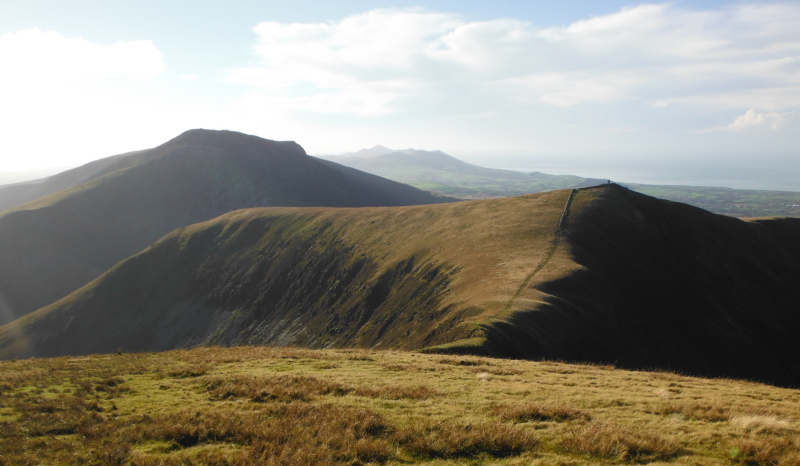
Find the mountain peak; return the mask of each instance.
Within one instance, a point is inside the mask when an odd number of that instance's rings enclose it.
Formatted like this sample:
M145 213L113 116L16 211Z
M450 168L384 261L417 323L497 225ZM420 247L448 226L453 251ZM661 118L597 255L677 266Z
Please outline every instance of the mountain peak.
M293 156L307 156L306 152L300 145L293 141L275 141L235 131L225 130L190 129L158 147L165 147L181 145L204 146L236 151L251 149L271 151L280 148L281 152Z
M381 145L376 145L371 148L367 149L368 148L361 149L355 152L350 152L337 155L332 157L341 158L345 157L364 158L371 158L394 152L394 150Z

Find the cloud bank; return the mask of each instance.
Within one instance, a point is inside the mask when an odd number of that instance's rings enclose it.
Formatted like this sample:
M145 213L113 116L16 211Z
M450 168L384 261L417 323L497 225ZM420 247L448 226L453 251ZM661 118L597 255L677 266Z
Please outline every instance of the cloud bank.
M34 82L53 84L74 81L94 80L112 77L124 77L132 79L151 79L160 75L164 70L161 53L149 40L124 42L120 41L106 46L92 43L82 38L69 38L53 31L44 32L35 27L14 33L0 34L0 82L7 84L11 82Z
M681 105L774 112L800 107L800 3L742 5L707 11L686 10L669 4L645 4L560 27L542 27L514 19L466 21L459 16L416 9L379 9L325 23L294 23L262 22L253 29L258 38L253 50L260 64L231 71L229 81L253 86L261 99L276 108L324 113L347 113L365 118L405 112L411 106L435 113L461 112L466 105L477 113L513 106L573 107L590 104L603 105L636 104L653 110ZM426 106L432 99L440 105Z

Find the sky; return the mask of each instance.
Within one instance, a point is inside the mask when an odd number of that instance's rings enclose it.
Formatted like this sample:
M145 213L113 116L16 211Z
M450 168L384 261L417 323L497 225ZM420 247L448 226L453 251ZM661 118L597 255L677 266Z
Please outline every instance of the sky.
M374 146L436 150L485 166L577 174L630 181L720 185L764 189L800 189L800 2L675 1L664 3L634 3L622 1L292 1L74 1L0 0L0 172L75 166L102 157L156 146L191 128L228 129L277 140L296 140L312 155L337 154Z

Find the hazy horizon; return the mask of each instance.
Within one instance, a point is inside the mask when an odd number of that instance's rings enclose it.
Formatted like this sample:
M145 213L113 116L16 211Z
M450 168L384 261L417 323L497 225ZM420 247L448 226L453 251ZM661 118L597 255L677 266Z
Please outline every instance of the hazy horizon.
M617 0L560 2L530 1L476 2L388 0L373 1L233 2L227 4L143 1L131 4L85 0L68 5L50 0L5 3L0 28L0 173L79 165L111 155L159 145L190 128L229 129L276 140L295 140L311 154L337 154L377 145L437 149L479 166L569 170L571 174L673 181L679 183L710 182L779 190L791 185L791 165L798 165L800 141L800 3L706 0L645 3Z
M561 157L540 155L524 156L513 156L488 158L477 155L462 157L452 154L447 154L465 162L483 167L524 172L538 172L556 175L573 175L588 178L609 179L615 182L658 185L672 185L725 187L734 189L788 191L800 192L800 166L793 164L792 155L786 154L774 162L778 165L770 167L746 157L730 160L721 166L713 160L700 157L686 157L678 160L662 158L658 160L641 161L633 157L604 158L600 161L588 159L569 160L565 163ZM80 166L74 166L14 172L0 172L0 186L41 179ZM336 156L370 148L363 147L338 154L308 154L319 157ZM436 148L413 148L422 151L436 151ZM409 147L388 147L393 150L403 150Z

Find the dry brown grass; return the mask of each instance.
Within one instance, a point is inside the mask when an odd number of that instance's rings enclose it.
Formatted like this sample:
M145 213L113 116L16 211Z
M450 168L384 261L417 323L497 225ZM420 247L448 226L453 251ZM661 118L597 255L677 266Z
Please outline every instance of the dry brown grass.
M247 398L255 402L278 401L290 402L295 401L308 401L315 395L324 395L328 394L343 395L353 390L339 384L319 379L315 377L292 375L267 378L251 377L247 376L225 377L213 377L204 381L203 385L214 399Z
M511 426L500 424L481 423L476 425L447 422L423 422L400 430L392 438L414 457L422 459L453 458L475 458L483 456L500 457L514 456L526 451L532 451L537 447L538 441L529 431Z
M372 388L374 387L362 387L353 391L358 395L373 398L380 398L392 400L406 399L413 400L424 400L435 396L436 392L423 385L411 386L393 385Z
M753 465L777 465L781 466L792 465L800 465L800 444L787 438L763 437L751 437L736 440L732 446L730 454L730 459L738 464Z
M456 358L411 353L356 350L315 351L292 348L201 348L191 351L0 362L0 378L6 385L0 393L0 464L126 464L149 465L208 464L320 464L324 465L438 462L442 464L562 464L633 463L787 465L798 464L800 391L729 380L707 380L664 373L633 372L598 366L466 357ZM672 389L667 400L658 393ZM491 376L477 379L478 370Z
M729 406L709 404L704 404L688 402L671 402L661 407L658 412L665 415L674 414L681 414L687 419L714 422L720 422L729 420L731 415Z
M549 403L526 403L524 404L506 404L497 406L493 408L492 412L502 420L509 420L517 422L544 421L553 421L560 422L574 420L582 420L589 421L591 418L586 412L574 407L559 404Z
M793 423L786 419L775 416L769 416L752 414L750 415L739 415L733 416L730 420L731 424L753 433L776 434L785 434L793 431Z
M164 373L164 377L177 378L190 378L199 377L205 375L209 370L209 364L201 363L199 364L189 364L170 369Z
M569 451L602 459L638 462L646 462L671 459L681 453L681 447L672 439L665 436L647 432L638 431L625 426L593 422L570 430L560 444Z

